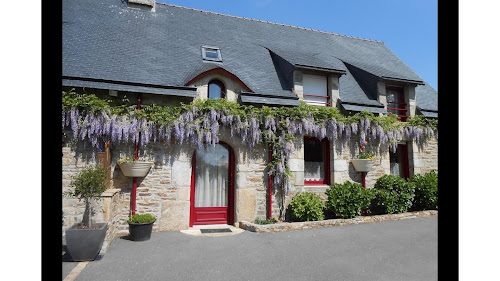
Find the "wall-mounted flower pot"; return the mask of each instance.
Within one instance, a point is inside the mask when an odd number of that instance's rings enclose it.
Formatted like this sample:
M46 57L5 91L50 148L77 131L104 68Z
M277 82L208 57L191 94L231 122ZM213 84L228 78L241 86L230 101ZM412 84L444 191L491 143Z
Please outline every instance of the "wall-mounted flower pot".
M95 260L101 248L105 238L107 229L107 223L94 223L92 228L80 228L81 224L74 225L71 229L66 229L66 244L68 252L74 261L90 261Z
M148 223L128 223L129 225L129 239L133 241L145 241L150 239L152 231L153 223L155 222L152 222Z
M121 169L123 174L128 177L145 177L148 172L153 164L155 163L153 162L138 161L134 161L132 162L128 162L119 164L120 168Z
M373 167L373 163L374 165L375 161L374 159L352 159L351 161L354 167L357 172L369 172Z

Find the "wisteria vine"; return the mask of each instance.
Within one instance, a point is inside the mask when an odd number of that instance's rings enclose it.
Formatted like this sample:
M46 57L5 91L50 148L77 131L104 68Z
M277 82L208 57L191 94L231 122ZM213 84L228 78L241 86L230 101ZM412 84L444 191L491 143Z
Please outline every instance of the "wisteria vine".
M422 146L428 138L437 137L437 120L426 118L420 115L411 118L406 122L399 122L396 116L377 116L365 111L352 116L344 116L335 108L311 106L304 103L297 107L270 107L264 106L260 108L240 104L223 99L209 100L196 100L190 104L177 106L144 105L140 111L136 110L134 105L126 104L116 105L115 101L103 99L91 94L79 94L72 90L68 92L63 91L62 129L70 128L75 141L88 141L95 147L109 139L112 143L134 142L138 141L143 145L153 142L174 140L178 143L189 142L199 147L205 144L218 144L220 127L228 129L233 140L237 137L251 149L262 143L272 148L272 159L268 166L269 174L273 179L273 185L282 189L285 194L289 194L291 173L288 166L290 155L294 148L293 140L300 137L311 136L320 139L326 138L330 141L336 141L344 145L352 139L357 138L360 146L364 147L369 141L377 144L388 145L391 151L395 151L400 140L414 141Z

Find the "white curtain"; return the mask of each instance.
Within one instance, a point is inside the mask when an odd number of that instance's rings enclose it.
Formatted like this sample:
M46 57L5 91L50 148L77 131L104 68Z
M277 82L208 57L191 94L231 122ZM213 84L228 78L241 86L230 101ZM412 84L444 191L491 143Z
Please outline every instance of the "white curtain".
M195 207L220 207L227 206L228 190L228 177L229 155L228 149L221 145L217 144L214 148L212 145L205 145L196 151L196 169L195 174L196 178L195 187Z
M306 181L319 181L324 180L324 163L322 162L313 162L305 161L305 174L304 176Z

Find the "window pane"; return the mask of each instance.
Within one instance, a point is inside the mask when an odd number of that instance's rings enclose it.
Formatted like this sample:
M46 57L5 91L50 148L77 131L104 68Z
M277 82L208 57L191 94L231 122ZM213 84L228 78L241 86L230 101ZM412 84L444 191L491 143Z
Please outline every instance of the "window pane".
M304 177L305 181L323 181L325 177L325 173L324 168L325 166L324 161L324 157L323 146L322 142L316 141L304 141L304 165L305 163L304 172Z
M208 58L212 58L217 59L219 58L218 53L218 51L217 50L207 49L205 51L205 56Z
M205 145L196 151L195 190L195 207L222 207L227 206L228 192L228 178L229 152L227 148L218 144L214 147L211 145Z
M314 105L322 106L326 106L328 102L327 95L327 77L323 76L315 75L303 74L303 87L304 101L309 104Z
M390 153L390 171L391 175L401 177L403 178L404 176L403 167L401 159L402 159L401 151L398 146L395 153L391 152Z
M209 98L212 99L221 98L221 94L222 90L220 86L218 84L214 83L210 83L209 86Z

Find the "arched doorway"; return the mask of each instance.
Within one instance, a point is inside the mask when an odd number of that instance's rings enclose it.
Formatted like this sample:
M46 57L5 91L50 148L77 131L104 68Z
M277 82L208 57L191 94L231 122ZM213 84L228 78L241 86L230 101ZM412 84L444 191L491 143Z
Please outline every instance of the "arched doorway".
M215 145L205 144L194 152L192 162L190 215L190 226L196 225L219 224L234 224L234 153L231 147L225 143L221 143Z

